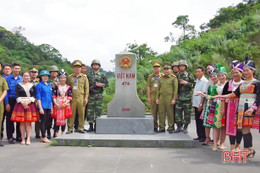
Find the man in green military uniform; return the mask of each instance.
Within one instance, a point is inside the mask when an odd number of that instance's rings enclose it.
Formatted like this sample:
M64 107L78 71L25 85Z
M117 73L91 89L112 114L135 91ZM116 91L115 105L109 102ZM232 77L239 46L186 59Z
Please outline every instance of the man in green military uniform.
M148 77L146 85L147 87L147 91L148 101L151 106L151 112L153 116L154 120L154 132L157 132L158 128L158 105L156 103L156 97L158 85L158 80L161 76L162 74L160 72L161 62L159 61L154 61L152 62L153 66L153 69L154 73L150 74Z
M102 113L102 107L103 97L102 92L103 94L103 88L108 86L108 82L106 76L100 72L100 68L101 66L100 61L95 59L95 60L92 61L91 66L93 70L92 72L88 73L87 77L88 76L90 88L90 93L88 105L87 118L90 126L87 132L91 132L96 130L96 118L100 117Z
M51 76L48 82L52 85L53 88L57 85L59 84L58 76L59 70L57 66L56 65L52 65L51 67L50 65L49 72Z
M57 85L59 84L58 76L59 70L57 66L56 65L52 65L51 67L50 65L49 71L50 75L51 75L48 82L51 84L52 88L53 88ZM55 120L56 121L55 119L51 118L48 120L50 120L49 123L49 127L52 127L53 121L54 120L54 123L53 127L57 126L55 124L56 124ZM52 129L47 129L47 138L49 139L51 138L51 134L50 130ZM53 137L55 137L55 134L53 134Z
M179 72L179 68L178 65L179 65L178 61L176 61L172 63L172 67L173 73L177 78Z
M163 65L164 73L159 79L158 82L158 87L157 91L156 102L159 106L159 124L160 128L158 132L161 133L161 132L165 132L165 119L167 113L168 121L168 129L167 129L171 134L174 130L174 126L173 105L175 104L177 96L178 88L178 83L177 79L175 75L171 74L171 65L170 63L166 63Z
M67 122L68 126L68 130L65 134L69 134L73 133L73 128L75 120L76 114L77 112L78 114L78 119L79 123L77 131L80 133L84 133L84 125L85 119L84 117L85 107L88 102L89 92L89 85L88 78L84 75L81 73L81 69L82 63L80 60L76 60L72 62L74 74L69 75L67 82L67 84L71 87L72 91L72 99L71 104L73 117L69 118Z
M175 109L175 122L177 125L177 129L173 132L178 133L182 131L182 127L184 124L183 131L185 134L188 133L187 129L190 122L191 114L192 102L191 104L192 96L192 90L194 83L194 78L192 74L186 71L188 66L187 62L184 60L180 60L178 65L180 72L179 70L178 79L178 98L176 102Z
M37 78L38 74L38 71L37 66L31 66L29 72L31 80L30 82L34 84L36 86L39 82L40 81L38 77ZM39 138L40 138L40 120L36 122L35 123L35 132L36 136L34 137Z
M1 134L2 124L4 116L4 99L7 93L7 90L9 90L8 85L5 79L6 78L3 78L0 74L0 146L4 146L3 145L1 142L2 138ZM2 62L0 62L0 72L2 68Z

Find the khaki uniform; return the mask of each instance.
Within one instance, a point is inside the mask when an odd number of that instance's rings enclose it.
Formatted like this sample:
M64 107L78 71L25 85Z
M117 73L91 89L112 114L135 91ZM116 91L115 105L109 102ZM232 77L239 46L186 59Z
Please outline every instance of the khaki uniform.
M7 83L5 79L6 78L3 78L0 74L0 97L5 90L7 90L5 91L9 90L8 84ZM1 134L2 124L4 116L4 101L3 99L0 103L0 141L2 137Z
M76 115L77 112L79 117L78 119L79 123L78 130L82 130L81 131L84 129L85 113L85 108L84 99L88 99L89 93L89 85L88 78L84 75L82 73L78 76L74 75L76 74L72 74L68 77L67 82L67 83L72 89L72 99L71 104L73 117L69 118L68 121L68 130L71 131L73 130L74 123Z
M174 109L171 103L172 99L176 101L178 89L178 82L176 76L172 74L168 75L163 75L159 78L158 82L157 99L159 99L159 122L160 130L165 130L165 118L167 113L168 121L168 130L174 130L174 118L173 113Z
M153 116L154 120L154 128L158 129L158 105L156 103L156 98L158 86L158 81L162 74L161 73L158 75L157 76L153 73L154 74L149 75L147 81L146 86L150 88L150 93L152 102L151 105L151 112Z

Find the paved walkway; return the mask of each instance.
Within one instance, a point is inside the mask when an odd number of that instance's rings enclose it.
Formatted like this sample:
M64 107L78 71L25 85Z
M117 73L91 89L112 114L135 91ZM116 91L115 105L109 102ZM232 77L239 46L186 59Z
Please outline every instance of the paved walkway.
M18 144L11 145L4 141L5 146L0 148L0 173L167 173L196 172L200 173L229 172L251 172L249 173L259 172L260 168L260 134L255 130L252 131L254 139L253 143L257 153L256 152L255 158L251 159L246 163L224 164L222 162L222 151L213 152L210 147L212 146L203 147L199 141L196 145L196 148L185 149L159 148L113 148L91 147L56 147L41 143L33 137L31 146L25 146ZM193 120L189 129L189 135L195 138L195 122ZM229 142L227 138L226 142L228 147Z

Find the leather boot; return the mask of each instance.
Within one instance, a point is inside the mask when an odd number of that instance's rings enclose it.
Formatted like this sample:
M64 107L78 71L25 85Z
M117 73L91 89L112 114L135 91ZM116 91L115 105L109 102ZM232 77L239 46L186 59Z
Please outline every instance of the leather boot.
M172 132L175 133L180 133L182 131L182 127L181 124L177 124L177 129Z
M91 132L94 131L93 124L94 123L90 123L89 126L90 126L88 130L87 131L87 132Z

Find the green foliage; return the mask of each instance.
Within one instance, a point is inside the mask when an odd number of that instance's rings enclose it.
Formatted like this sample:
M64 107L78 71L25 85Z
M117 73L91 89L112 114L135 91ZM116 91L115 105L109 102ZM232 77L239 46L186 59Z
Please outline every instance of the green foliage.
M227 70L230 74L230 65L233 60L238 60L243 63L244 57L247 53L254 60L259 68L260 66L260 23L260 4L256 1L249 1L246 3L240 3L234 7L222 8L217 16L211 20L208 25L204 24L201 28L203 29L199 37L193 37L188 39L180 38L176 45L172 45L169 52L160 55L154 54L152 49L145 44L140 45L134 44L128 47L129 51L137 54L141 52L143 58L138 58L137 64L138 74L137 88L139 97L144 103L146 106L146 110L149 111L150 104L148 104L146 92L146 80L148 75L152 73L152 66L151 64L152 60L159 60L163 62L172 62L184 59L189 63L188 71L194 73L196 67L201 66L205 67L207 63L221 63ZM185 30L188 23L188 16L184 15L177 18L173 25L183 30L183 31L186 36ZM171 34L168 39L172 36Z
M188 24L189 20L188 15L181 15L177 17L177 19L171 24L176 28L178 28L182 30L183 34L180 38L177 39L177 43L179 43L183 41L188 39L193 38L195 37L196 33L195 27L192 25ZM173 33L170 32L169 35L164 38L166 42L171 41L171 42L175 41L175 39Z
M0 27L0 61L4 63L11 63L16 62L20 63L22 67L22 71L27 70L32 65L37 65L39 66L39 70L46 69L51 65L57 65L61 70L61 68L65 69L68 73L72 73L71 63L66 59L62 57L58 50L53 47L52 46L47 44L43 44L38 46L31 43L21 34L21 31L25 29L21 27L15 28L15 29L14 33L11 32L2 27Z

